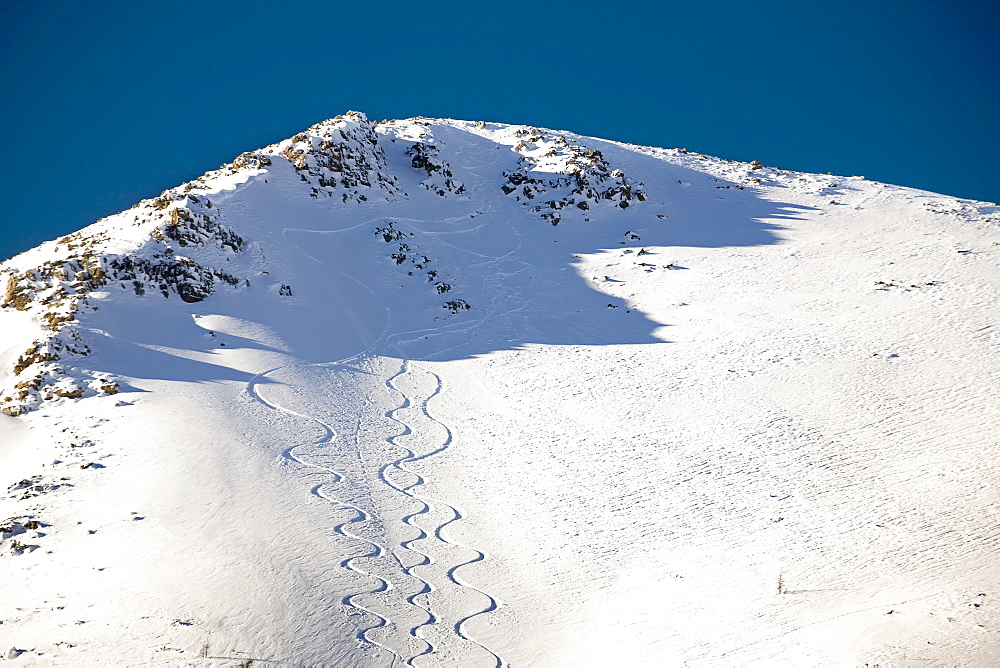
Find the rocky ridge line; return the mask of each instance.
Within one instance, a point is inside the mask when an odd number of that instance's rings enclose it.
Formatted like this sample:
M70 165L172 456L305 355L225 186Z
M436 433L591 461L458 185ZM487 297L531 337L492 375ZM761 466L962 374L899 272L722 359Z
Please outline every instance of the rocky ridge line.
M15 417L43 406L44 402L116 393L120 387L114 379L78 369L76 365L90 353L79 318L84 312L99 309L88 297L94 291L121 289L143 296L159 293L165 298L175 296L190 304L204 300L222 284L235 288L250 281L222 268L227 259L246 251L249 243L234 230L220 223L212 205L213 181L239 174L249 177L265 173L275 160L287 160L303 180L312 186L312 197L340 195L343 202L366 202L375 192L389 200L399 191L394 178L386 173L386 162L373 125L362 113L352 112L317 124L289 139L260 150L242 154L233 161L201 177L56 241L51 248L53 258L23 270L10 261L0 268L0 284L3 290L0 308L28 312L39 322L39 334L7 368L12 383L0 389L0 411ZM140 233L125 252L111 252L120 236L134 237L137 226Z

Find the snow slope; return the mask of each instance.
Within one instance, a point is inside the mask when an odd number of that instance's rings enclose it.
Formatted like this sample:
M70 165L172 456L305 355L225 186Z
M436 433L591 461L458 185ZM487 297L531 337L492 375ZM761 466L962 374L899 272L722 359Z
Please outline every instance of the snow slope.
M0 656L15 665L538 666L991 666L1000 654L1000 408L994 394L1000 375L1000 207L848 177L815 175L520 126L421 118L375 123L354 111L224 165L194 182L0 264L0 410Z

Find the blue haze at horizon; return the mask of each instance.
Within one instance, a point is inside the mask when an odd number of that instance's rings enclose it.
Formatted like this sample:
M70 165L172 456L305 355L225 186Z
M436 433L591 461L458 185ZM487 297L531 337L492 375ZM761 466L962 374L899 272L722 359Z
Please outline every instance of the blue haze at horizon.
M643 2L617 6L592 2L509 3L474 7L459 2L422 5L387 0L372 8L301 0L279 4L251 1L129 3L111 0L98 5L83 2L9 3L0 10L1 70L6 99L0 113L7 152L0 164L0 192L5 208L0 225L0 259L77 229L199 175L242 152L280 140L320 120L355 108L376 119L423 115L530 124L647 145L676 146L738 160L758 160L788 169L849 174L975 199L1000 200L1000 133L995 129L1000 48L988 34L999 13L994 3L869 2L801 3L788 1L695 3Z

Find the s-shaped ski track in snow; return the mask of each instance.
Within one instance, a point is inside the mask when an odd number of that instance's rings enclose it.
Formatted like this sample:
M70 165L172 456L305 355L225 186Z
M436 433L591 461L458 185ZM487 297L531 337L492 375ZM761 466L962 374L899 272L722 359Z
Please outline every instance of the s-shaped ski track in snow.
M452 432L445 424L432 416L428 408L429 401L443 391L444 383L438 374L404 359L398 372L386 381L386 386L401 395L401 405L386 414L402 427L403 431L387 440L404 451L403 456L381 468L380 477L389 486L421 504L419 509L403 518L403 522L417 530L418 536L399 545L419 557L417 562L405 568L406 572L425 583L426 590L412 597L411 601L427 610L430 621L413 631L435 648L428 636L437 637L439 653L457 653L464 665L473 665L471 657L462 657L467 651L449 648L457 638L481 650L482 658L501 668L507 664L499 655L469 634L464 626L472 619L497 609L502 604L495 597L461 578L458 571L464 567L487 559L483 551L457 541L447 535L446 528L462 518L461 510L454 505L420 492L426 479L407 466L426 460L447 450L453 442ZM446 613L437 616L432 610L438 599L444 599ZM425 530L418 522L418 518L433 519L437 526ZM450 618L451 630L441 628L446 614ZM433 389L420 388L429 380L433 382ZM455 614L460 608L470 612Z
M267 375L285 367L279 367L256 375L248 384L246 389L251 398L271 409L312 422L321 429L321 435L310 443L295 444L282 451L283 457L304 467L319 470L333 477L333 481L316 484L311 490L312 494L336 507L352 511L351 517L333 527L334 532L348 539L360 542L371 548L370 552L345 558L340 565L347 570L362 577L374 580L377 585L372 589L345 595L342 600L343 604L359 613L366 613L376 618L376 624L360 630L357 634L358 640L379 648L392 656L391 665L403 664L403 658L396 650L370 637L369 633L389 626L392 622L389 617L359 603L356 599L364 595L375 595L391 591L394 587L389 580L354 564L355 560L366 558L375 559L387 555L387 549L377 542L351 531L347 527L353 524L362 525L370 520L369 513L356 505L333 496L326 491L326 486L345 482L345 476L334 468L308 460L294 451L307 445L332 447L338 435L331 425L319 419L288 408L263 398L256 386Z
M366 552L346 557L340 564L347 571L373 582L372 587L343 596L342 603L357 613L371 615L375 622L358 631L357 639L390 654L390 665L433 666L456 661L463 666L502 668L508 664L499 655L471 634L467 623L500 607L500 601L462 576L464 568L488 559L486 552L452 538L448 529L464 517L460 508L422 490L428 481L412 467L446 451L453 443L452 429L431 415L427 404L446 389L440 375L405 360L394 374L383 376L385 387L399 396L399 405L381 413L402 429L385 440L384 462L379 465L366 456L365 467L377 469L377 475L358 480L326 461L350 458L352 447L360 450L362 443L351 443L351 433L361 434L360 422L373 417L372 391L364 400L352 426L339 433L332 424L305 410L298 410L262 394L258 385L269 375L283 370L349 374L364 373L345 362L296 365L272 369L257 375L247 385L248 396L266 407L315 424L321 434L312 441L292 445L281 452L286 460L329 476L331 480L312 485L311 492L337 509L349 512L351 516L332 527L335 534L362 544ZM402 513L391 512L401 504L389 497L401 497L408 502ZM361 483L362 494L354 493L351 501L341 498ZM378 528L399 521L396 531ZM389 540L392 534L405 535L399 540Z
M391 358L377 356L378 346L394 347L416 337L416 331L389 335L392 312L387 307L385 329L363 352L334 362L295 364L266 370L250 380L245 388L250 398L267 407L315 424L322 433L314 441L292 445L283 451L284 459L332 478L311 487L312 494L351 516L333 527L334 534L363 545L366 552L346 557L340 564L345 570L374 584L370 588L343 596L343 605L359 614L368 615L375 622L358 631L356 639L389 655L390 665L431 666L454 661L464 666L503 667L507 662L470 634L467 623L500 607L500 601L462 577L464 568L488 559L485 552L451 538L448 529L464 517L460 508L421 491L427 480L409 467L446 451L453 444L452 430L430 414L427 403L445 389L442 377L405 359L391 361L400 365L394 373L384 372L384 389L400 396L400 405L378 411L373 389L360 401L355 400L356 424L337 428L317 412L260 394L259 383L281 372L289 374L300 395L329 403L335 415L343 402L335 395L326 396L301 380L318 370L328 375L377 374ZM377 415L402 427L402 432L385 439L380 449L361 441L362 422L373 422ZM349 458L352 448L367 471L346 472L342 467L325 463ZM341 272L333 272L373 295L361 282ZM325 263L291 243L314 263ZM481 263L487 265L505 261L509 254Z

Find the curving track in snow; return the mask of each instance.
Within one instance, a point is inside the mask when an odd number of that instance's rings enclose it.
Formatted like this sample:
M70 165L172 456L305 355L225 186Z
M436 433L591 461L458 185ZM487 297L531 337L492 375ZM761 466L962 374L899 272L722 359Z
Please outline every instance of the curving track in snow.
M444 390L444 382L438 374L405 360L398 372L386 381L387 387L401 394L401 405L386 414L402 427L402 432L388 439L390 443L404 451L403 456L383 467L379 474L387 485L419 503L419 509L403 518L403 522L417 530L417 538L401 542L401 547L417 556L417 561L405 571L425 584L425 590L412 598L412 602L427 610L429 618L427 623L413 631L428 642L428 646L439 653L467 655L470 648L454 647L456 638L477 648L496 666L506 665L501 656L466 632L465 625L469 620L497 609L501 603L495 597L462 578L459 573L461 568L486 560L487 553L453 539L447 532L448 526L463 518L459 507L424 493L425 479L413 469L413 465L445 452L453 443L452 431L445 424L432 416L428 407L429 401ZM449 601L448 610L473 610L460 617L434 614L433 608L438 598ZM427 519L427 529L418 522L418 518ZM433 385L429 392L426 387L428 379Z
M452 429L432 416L427 404L446 389L441 376L405 358L402 352L411 341L474 329L497 315L491 304L477 320L426 330L389 334L393 314L387 306L384 330L358 354L332 362L280 366L255 375L245 386L248 397L266 407L314 424L321 432L315 440L291 445L282 452L286 460L329 479L312 486L312 494L348 516L333 527L334 533L363 550L345 557L340 565L366 584L341 600L347 610L367 619L357 633L358 641L381 652L390 665L430 666L452 661L464 666L505 666L507 661L469 633L468 622L499 608L500 601L470 581L469 567L488 559L486 552L456 540L450 532L463 517L462 509L429 492L428 471L435 468L429 460L453 447ZM382 392L370 387L366 397L350 402L308 380L316 372L330 377L362 371L382 378ZM483 257L480 268L488 283L503 280L496 269L509 260L513 251L501 257ZM376 443L367 434L368 429L378 429L378 422L397 431ZM262 382L278 383L282 400L261 393ZM286 236L286 240L312 262L325 264ZM330 272L372 294L360 281L341 272ZM401 352L398 360L377 355L379 347ZM284 399L289 391L306 401ZM350 412L355 410L353 426L346 424ZM391 399L379 400L386 392Z
M266 376L285 367L278 367L257 375L247 384L246 391L251 398L267 407L311 422L321 429L321 435L312 442L295 444L285 449L282 454L288 460L308 469L315 469L333 477L332 481L316 484L311 490L312 494L337 508L351 512L349 518L333 527L334 532L348 539L362 543L369 551L363 554L349 556L340 563L343 568L375 582L375 587L363 591L345 595L342 600L343 604L355 612L371 615L376 619L374 624L360 630L357 635L358 639L377 647L392 655L392 665L405 662L402 655L387 643L380 642L369 634L394 624L390 617L362 604L358 600L361 596L382 594L394 590L390 580L371 570L364 569L357 562L363 559L376 560L388 554L386 546L365 536L361 531L349 529L353 524L362 527L371 520L370 513L355 504L340 498L328 491L329 487L345 482L345 475L332 467L296 453L298 449L308 446L316 448L335 447L339 435L330 424L318 418L291 409L262 396L257 386Z

